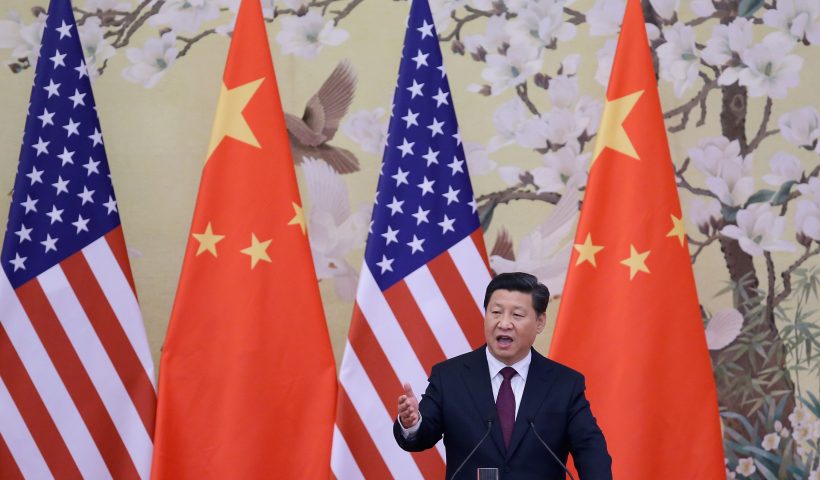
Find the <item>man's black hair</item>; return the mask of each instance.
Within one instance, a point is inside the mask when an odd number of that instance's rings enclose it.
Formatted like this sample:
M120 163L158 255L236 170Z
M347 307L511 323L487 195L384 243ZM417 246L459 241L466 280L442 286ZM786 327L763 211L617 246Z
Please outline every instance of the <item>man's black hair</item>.
M487 287L484 300L484 305L485 311L493 293L497 290L505 290L531 294L533 308L537 314L545 313L549 301L550 293L548 289L544 284L540 283L536 277L530 274L522 272L512 272L499 274L493 278Z

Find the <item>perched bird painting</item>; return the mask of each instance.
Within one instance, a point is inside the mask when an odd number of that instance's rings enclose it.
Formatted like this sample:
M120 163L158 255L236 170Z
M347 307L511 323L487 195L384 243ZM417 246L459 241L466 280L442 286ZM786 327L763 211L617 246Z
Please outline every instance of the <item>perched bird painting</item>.
M321 159L341 174L351 173L359 170L359 162L355 155L348 150L328 144L334 136L353 99L357 81L355 72L347 61L341 61L322 85L317 93L310 98L301 118L285 112L285 119L294 160L299 165L305 157Z

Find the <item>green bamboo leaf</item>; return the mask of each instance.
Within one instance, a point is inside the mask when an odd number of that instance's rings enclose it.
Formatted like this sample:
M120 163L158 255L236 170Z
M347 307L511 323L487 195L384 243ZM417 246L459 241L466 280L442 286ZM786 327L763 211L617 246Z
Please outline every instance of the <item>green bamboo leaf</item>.
M792 180L784 183L781 186L773 197L771 201L772 205L781 205L790 194L790 190L793 185L798 182Z
M782 460L779 456L755 446L748 445L744 447L745 451L753 453L757 456L765 458L775 463L775 465L779 465Z
M745 208L754 203L762 203L767 202L774 196L775 192L767 189L763 189L758 191L751 195L743 207ZM744 0L741 0L741 9L744 2ZM763 1L760 1L761 6L762 5Z
M758 469L763 475L766 480L779 480L759 459L755 458L755 462L754 462Z

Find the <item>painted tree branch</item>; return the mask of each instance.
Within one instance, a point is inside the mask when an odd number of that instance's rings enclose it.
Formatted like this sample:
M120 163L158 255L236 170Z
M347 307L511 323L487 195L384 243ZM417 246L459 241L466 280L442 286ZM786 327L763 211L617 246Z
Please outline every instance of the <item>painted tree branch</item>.
M451 14L451 18L455 21L455 26L452 31L445 35L439 35L439 42L445 42L453 40L453 39L461 41L461 31L466 24L483 17L491 17L494 13L476 9L465 5L465 10L469 13L463 17L459 18L454 10Z
M778 305L790 295L792 291L791 276L796 269L798 268L810 258L819 254L820 254L820 245L812 251L809 245L807 246L803 254L785 270L780 274L783 282L783 290L774 297L773 302L773 307Z
M691 244L697 245L697 248L694 253L691 254L691 263L694 265L696 262L698 257L703 250L708 246L715 242L720 236L719 232L715 231L714 233L709 236L702 242L697 241L691 236L687 235L687 241Z
M519 97L527 107L530 112L534 115L541 115L534 104L530 99L528 95L528 86L527 82L523 82L525 83L520 84L515 87L516 92Z
M696 126L701 126L705 123L706 109L706 101L710 92L718 86L716 79L711 79L706 75L701 72L700 75L704 80L704 84L699 93L684 104L664 113L664 119L670 119L677 116L681 117L680 122L676 125L668 127L669 132L674 133L683 130L687 126L691 112L698 106L701 108L701 115Z
M770 120L772 111L773 102L771 98L767 97L762 119L757 132L755 136L747 146L745 150L741 152L743 156L755 150L766 137L779 133L779 129L771 130L767 131L768 124Z

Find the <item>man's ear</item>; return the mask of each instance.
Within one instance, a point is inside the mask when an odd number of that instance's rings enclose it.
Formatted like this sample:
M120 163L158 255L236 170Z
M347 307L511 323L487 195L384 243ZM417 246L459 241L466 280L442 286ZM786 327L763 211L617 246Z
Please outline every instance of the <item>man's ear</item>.
M537 334L540 334L544 329L546 325L546 313L542 313L537 316L536 321L536 330Z

